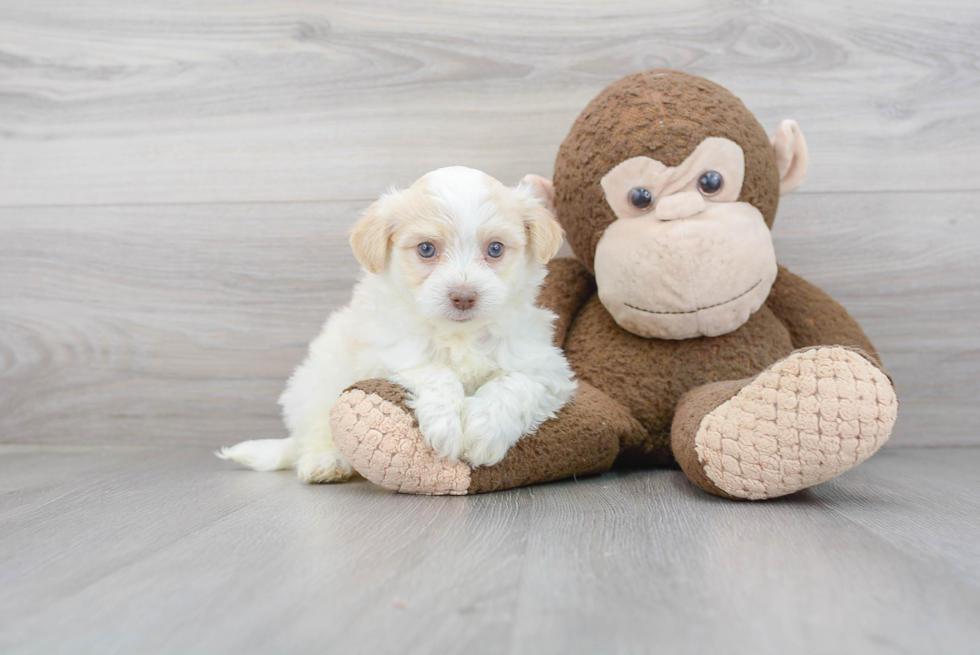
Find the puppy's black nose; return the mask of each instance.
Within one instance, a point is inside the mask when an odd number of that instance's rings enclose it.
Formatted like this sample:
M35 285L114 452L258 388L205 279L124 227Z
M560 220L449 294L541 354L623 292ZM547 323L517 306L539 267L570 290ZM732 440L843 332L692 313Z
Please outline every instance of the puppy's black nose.
M450 292L449 297L454 307L458 310L464 311L472 308L476 301L477 295L474 291L462 289L454 289Z

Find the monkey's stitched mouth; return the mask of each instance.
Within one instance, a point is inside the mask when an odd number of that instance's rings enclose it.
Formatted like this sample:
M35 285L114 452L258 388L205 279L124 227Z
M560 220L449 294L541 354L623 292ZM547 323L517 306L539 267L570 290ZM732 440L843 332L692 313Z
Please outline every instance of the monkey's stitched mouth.
M725 301L702 307L688 311L657 311L640 308L628 303L623 303L628 307L646 313L660 315L679 315L692 314L696 312L721 306L735 301L751 292L761 284L762 278L748 289L737 295Z

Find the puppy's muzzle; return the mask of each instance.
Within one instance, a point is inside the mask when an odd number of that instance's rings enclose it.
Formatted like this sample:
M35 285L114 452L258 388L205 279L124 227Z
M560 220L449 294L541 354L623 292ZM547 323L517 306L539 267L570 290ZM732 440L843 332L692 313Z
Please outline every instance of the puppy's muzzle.
M449 298L454 308L460 311L466 311L473 308L477 300L477 293L471 290L465 289L452 289L449 294Z

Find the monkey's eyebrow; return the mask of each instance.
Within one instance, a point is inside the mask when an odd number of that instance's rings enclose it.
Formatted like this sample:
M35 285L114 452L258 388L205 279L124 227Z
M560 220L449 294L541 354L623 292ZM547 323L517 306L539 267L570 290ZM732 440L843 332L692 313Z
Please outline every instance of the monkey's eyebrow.
M720 137L708 137L700 143L690 155L680 164L670 170L669 178L663 189L663 194L672 194L690 185L710 164L725 176L730 185L737 180L739 191L744 180L744 152L740 146L731 140Z
M607 172L599 182L605 192L611 191L610 184L619 185L626 184L628 179L639 183L647 183L658 178L666 171L671 170L661 162L646 156L637 156L622 161Z

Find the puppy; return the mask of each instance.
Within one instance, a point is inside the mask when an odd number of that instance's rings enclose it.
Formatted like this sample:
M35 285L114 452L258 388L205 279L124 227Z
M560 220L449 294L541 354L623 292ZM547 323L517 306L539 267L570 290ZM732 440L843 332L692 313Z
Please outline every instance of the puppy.
M534 305L546 272L545 265L560 247L564 233L548 208L551 184L533 175L511 189L482 172L464 167L449 167L430 172L405 191L388 192L372 205L352 229L349 242L364 271L349 305L331 314L279 399L290 437L242 442L217 454L257 470L296 469L300 479L312 483L346 481L353 473L331 438L330 409L345 388L362 379L386 377L406 388L424 440L442 457L464 460L474 467L498 463L514 443L552 416L575 395L576 381L561 351L553 345L553 313Z

